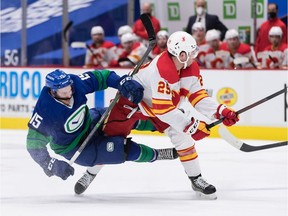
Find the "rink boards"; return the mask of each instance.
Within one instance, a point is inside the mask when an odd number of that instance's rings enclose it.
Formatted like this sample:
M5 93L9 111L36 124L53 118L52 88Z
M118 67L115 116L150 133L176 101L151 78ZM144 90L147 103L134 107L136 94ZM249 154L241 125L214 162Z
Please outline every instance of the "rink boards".
M204 87L211 93L213 98L219 103L223 103L231 107L236 111L270 95L284 88L284 85L287 84L288 72L283 70L201 70L204 82ZM0 107L1 112L0 129L27 129L27 124L45 81L45 75L56 68L10 68L1 68L0 75L0 98L1 102ZM287 121L285 121L285 112L287 112L285 105L287 98L282 94L240 115L240 122L235 126L230 129L238 138L255 139L287 140ZM110 101L114 96L116 92L113 88L108 90L88 95L88 107L101 106L108 106ZM77 74L87 71L87 69L79 68L62 68L65 72ZM113 69L120 75L127 74L129 69ZM211 137L219 137L217 130L212 129ZM205 120L208 120L197 113L191 108L191 113Z

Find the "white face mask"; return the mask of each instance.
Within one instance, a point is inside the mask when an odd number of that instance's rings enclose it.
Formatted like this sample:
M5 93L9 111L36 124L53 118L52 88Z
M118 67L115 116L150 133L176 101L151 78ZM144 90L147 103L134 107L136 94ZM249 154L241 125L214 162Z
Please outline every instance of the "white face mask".
M197 7L196 9L197 15L203 15L205 12L205 8L201 7Z

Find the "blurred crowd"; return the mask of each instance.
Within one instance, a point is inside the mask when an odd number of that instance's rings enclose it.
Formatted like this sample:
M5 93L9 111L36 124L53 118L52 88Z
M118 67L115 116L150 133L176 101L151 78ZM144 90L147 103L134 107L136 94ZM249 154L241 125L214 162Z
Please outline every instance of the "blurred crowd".
M206 4L205 0L195 0L196 14L190 17L186 29L187 33L191 34L195 39L199 49L199 53L196 60L201 68L218 69L232 69L243 68L266 69L288 69L288 63L287 32L287 26L277 16L278 10L278 6L273 3L268 4L268 20L261 24L257 34L257 38L254 44L246 44L240 40L239 33L236 29L228 29L219 19L217 15L208 14L206 11ZM133 26L125 25L118 28L118 35L120 43L118 44L105 40L105 30L100 26L94 26L91 30L92 43L87 48L84 67L89 68L98 68L117 67L130 68L136 65L146 51L148 43L148 36L144 27L140 19L135 21ZM156 17L152 15L152 5L144 2L141 6L141 12L149 15L155 30L157 43L152 51L146 61L150 61L167 48L167 41L169 37L169 33L165 30L161 30L161 26L160 22Z

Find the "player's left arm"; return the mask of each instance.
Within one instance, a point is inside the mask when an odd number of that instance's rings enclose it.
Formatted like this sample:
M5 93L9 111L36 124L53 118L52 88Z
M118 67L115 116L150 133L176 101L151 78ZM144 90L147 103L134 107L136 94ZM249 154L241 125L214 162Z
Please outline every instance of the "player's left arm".
M195 72L193 76L194 82L192 82L192 85L190 84L189 92L187 96L188 99L192 106L199 112L208 118L212 120L217 119L224 117L224 121L223 122L226 126L230 126L234 124L238 121L239 121L239 117L234 110L233 110L225 105L221 104L218 104L213 98L209 96L207 92L203 87L203 80L199 70L199 73ZM197 71L197 67L195 67L196 72Z

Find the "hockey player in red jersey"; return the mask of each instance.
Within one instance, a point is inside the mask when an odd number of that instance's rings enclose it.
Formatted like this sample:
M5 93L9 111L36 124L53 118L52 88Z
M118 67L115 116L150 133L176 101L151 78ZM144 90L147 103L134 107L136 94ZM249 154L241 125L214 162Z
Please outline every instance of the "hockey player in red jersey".
M198 52L198 47L194 38L189 34L183 31L179 31L173 33L168 39L167 45L168 49L157 56L151 62L144 65L134 77L144 88L144 96L142 101L138 106L131 103L122 97L114 107L114 111L106 120L112 124L106 124L103 130L108 131L113 125L113 120L121 121L124 126L118 129L117 134L127 135L136 122L140 119L145 120L149 119L158 131L163 132L168 136L175 147L178 153L181 162L192 184L192 188L201 196L210 199L216 199L216 188L205 180L202 177L198 156L195 146L195 141L202 139L210 135L210 131L206 127L206 123L197 119L189 114L190 110L186 110L181 106L181 102L187 100L189 105L193 107L208 118L212 120L224 117L223 123L227 126L234 125L239 119L238 115L231 109L222 104L218 104L209 96L203 87L202 79L196 59ZM108 132L108 135L114 136L114 134Z
M270 45L269 45L262 51L257 53L258 60L261 62L261 67L265 69L265 68L274 69L287 69L288 67L288 47L287 43L283 43L282 40L283 33L281 28L277 26L275 26L270 29L269 33L269 37Z
M114 59L110 62L110 67L118 67L131 68L137 64L145 53L146 49L145 45L138 41L135 35L136 34L130 33L129 32L122 35L120 40L121 42L121 46L119 45L116 50L115 53Z
M255 45L255 52L257 53L263 51L269 44L269 32L272 27L276 26L280 27L283 33L282 39L282 43L287 43L287 25L278 18L278 5L269 1L267 1L271 3L269 3L267 8L268 16L268 20L262 23L258 30ZM287 0L286 2L286 9L287 7ZM284 0L283 3L285 2Z
M236 65L234 64L235 60L235 59L244 57L248 60L245 63L239 64L240 68L252 68L253 66L254 65L250 63L252 60L252 55L250 46L241 42L239 36L239 32L234 29L230 29L226 32L225 37L226 42L223 42L220 47L221 50L227 51L230 53L230 57L229 68L227 69L234 69Z
M202 68L205 68L205 55L209 48L209 46L206 42L205 37L205 31L206 33L205 26L200 22L195 22L192 27L192 35L193 37L196 41L197 45L199 49L198 53L197 58L198 65Z
M205 38L207 43L209 46L209 48L205 54L205 64L206 68L220 69L229 68L229 63L230 55L229 51L221 50L220 51L220 46L222 42L220 40L220 32L215 29L213 29L208 31L207 30Z
M103 28L100 26L96 26L92 27L91 32L92 44L90 44L87 48L85 59L85 65L83 65L87 68L99 68L103 69L108 67L110 61L112 60L116 47L114 43L110 41L106 41L104 37L105 37L105 33Z
M149 55L150 60L151 59L155 58L158 54L162 53L163 51L167 49L167 42L169 35L167 31L163 30L162 30L157 33L156 38L157 42L155 47L153 49Z

